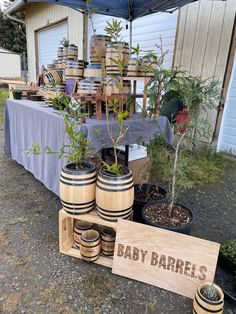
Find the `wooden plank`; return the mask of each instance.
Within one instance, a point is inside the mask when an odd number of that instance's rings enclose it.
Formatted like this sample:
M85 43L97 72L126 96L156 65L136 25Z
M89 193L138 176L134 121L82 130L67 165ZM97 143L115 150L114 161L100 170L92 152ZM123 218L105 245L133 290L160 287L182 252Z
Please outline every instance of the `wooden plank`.
M202 282L208 281L212 282L214 278L220 244L173 232L120 219L118 220L115 248L113 262L112 273L120 275L160 287L185 296L190 298L194 298L197 286Z

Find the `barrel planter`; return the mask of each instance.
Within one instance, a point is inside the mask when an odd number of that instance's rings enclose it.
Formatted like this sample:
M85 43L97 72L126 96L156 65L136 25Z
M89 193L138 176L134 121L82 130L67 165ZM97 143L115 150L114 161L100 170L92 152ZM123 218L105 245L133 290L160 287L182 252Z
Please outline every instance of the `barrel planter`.
M77 92L80 94L92 95L96 94L98 89L101 85L102 83L101 78L89 78L91 79L86 79L80 80L79 85L78 83L78 88Z
M80 220L76 219L75 218L74 227L74 239L76 247L80 248L80 244L81 234L85 231L92 229L93 225L93 223Z
M101 253L106 256L113 256L114 252L115 242L116 233L114 229L113 228L105 227L102 229L101 236L101 241L102 239L101 246Z
M157 209L159 204L159 206L163 205L167 205L169 204L165 202L159 203L161 202L153 202L145 205L144 206L141 211L141 216L144 224L150 225L156 227L172 231L189 235L191 231L191 226L195 219L195 216L192 210L181 204L176 203L173 205L178 205L188 211L191 217L190 221L184 225L180 226L169 226L160 224L156 222L152 222L151 220L147 218L145 212L148 207L153 205L157 205Z
M52 71L45 73L44 78L45 84L49 84L57 82L61 82L62 78L62 74L63 74L61 70L52 70Z
M150 60L146 58L142 58L140 62L139 69L139 75L142 77L152 77L153 75L153 71L157 69L157 64L152 63L151 60Z
M88 231L84 231L81 235L80 242L80 250L81 258L86 261L91 262L96 261L98 258L100 254L101 248L101 241L99 232L95 230L86 230Z
M141 214L142 210L142 209L146 204L150 204L154 202L160 202L158 203L165 202L167 199L167 191L163 188L159 186L147 184L135 184L134 187L134 195L133 214L133 221L141 223L144 223L144 221ZM157 200L148 200L138 199L136 196L137 192L141 187L142 191L146 193L149 189L152 190L157 187L159 192L162 196L162 198Z
M107 45L106 52L106 71L107 75L118 75L120 74L118 66L113 60L120 60L125 61L126 65L123 70L122 76L127 74L127 68L129 57L129 44L125 42L112 42Z
M134 196L133 178L132 173L128 168L124 167L122 169L122 174L118 176L112 174L102 168L99 172L96 187L96 205L98 214L102 219L110 221L116 221L120 218L128 219L132 211Z
M219 301L211 301L206 298L202 295L201 290L212 284L213 283L205 282L200 285L197 289L193 303L193 314L208 314L212 313L221 314L223 313L224 301L224 296L223 292L220 287L214 284L213 285L219 297Z
M67 60L66 65L66 79L72 79L81 80L83 78L84 66L84 61L82 60Z
M67 51L67 59L72 60L77 60L78 58L78 46L74 45L69 45Z
M126 94L130 94L131 92L131 82L127 81L123 81L123 83L122 87L118 85L118 78L120 81L120 76L107 76L105 79L104 93L108 96L113 95Z
M52 62L52 64L48 64L47 67L47 71L49 72L55 70L55 66Z
M93 64L100 64L105 60L106 52L106 48L108 43L110 43L111 39L109 36L103 35L94 35L91 37L90 46L90 63Z
M22 96L23 92L21 91L12 91L13 98L19 100L23 99L22 98Z
M140 73L140 59L136 58L130 58L128 63L127 72L127 76L130 77L136 77L141 76Z
M67 56L68 47L63 47L62 52L62 56L64 60L65 58L66 60Z
M94 208L95 204L96 173L95 166L90 162L83 162L79 164L80 168L76 169L75 163L68 164L62 169L60 179L60 197L64 210L69 213L75 215L84 214L90 212Z
M87 66L84 70L84 77L87 78L101 78L102 76L102 69L101 65L97 64L93 64L91 65L87 65Z
M61 60L63 57L63 47L59 47L57 51L57 55L59 60Z

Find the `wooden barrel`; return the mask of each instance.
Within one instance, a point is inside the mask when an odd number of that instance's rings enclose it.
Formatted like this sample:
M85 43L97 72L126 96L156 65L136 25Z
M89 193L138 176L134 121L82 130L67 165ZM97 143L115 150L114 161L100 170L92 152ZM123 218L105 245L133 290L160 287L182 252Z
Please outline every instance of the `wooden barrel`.
M55 65L53 64L48 64L47 67L47 71L49 72L55 70Z
M63 60L58 60L58 69L63 69Z
M59 47L57 51L58 59L62 59L63 57L63 47Z
M79 82L77 91L79 94L83 94L92 95L96 94L98 89L101 85L102 82L101 79L97 78L91 78L89 79L84 79Z
M44 78L45 84L49 84L57 82L61 82L62 80L62 74L63 74L61 70L53 70L44 74Z
M123 84L122 89L119 83L120 78L119 76L115 76L111 77L112 76L108 76L105 78L105 82L104 91L105 95L110 96L108 95L126 94L131 94L131 82L127 81L123 81Z
M75 244L79 249L80 245L80 241L81 235L84 231L92 229L93 225L93 223L88 222L76 219L75 218L74 225L74 238Z
M129 44L125 42L112 42L107 45L106 52L106 74L109 75L120 75L118 65L112 60L122 60L126 65L124 66L122 75L126 75L127 73L127 67L129 59Z
M115 241L116 233L114 229L113 228L105 227L102 229L101 238L102 242L101 243L101 253L106 256L112 256L114 253Z
M127 71L127 76L130 77L136 77L140 76L140 71L139 73L140 67L140 59L134 58L130 58L132 59L129 59Z
M83 78L84 66L84 61L82 60L67 60L66 67L66 79L72 79L81 80Z
M77 60L78 58L78 46L74 45L70 45L68 46L67 55L67 59L73 60Z
M207 314L214 313L221 314L223 313L224 299L224 295L222 291L217 285L213 284L213 285L216 290L218 295L219 295L220 299L219 301L211 301L205 298L201 293L201 289L211 285L211 283L205 282L199 286L195 295L194 301L193 304L193 314Z
M63 84L66 84L66 71L64 68L62 71L63 75L62 73L62 80Z
M87 78L101 78L102 76L102 69L101 65L97 64L91 64L93 65L88 65L84 70L84 77Z
M64 93L65 89L65 88L64 84L57 84L56 87L56 92L59 93Z
M81 235L80 244L80 249L81 257L82 259L87 261L92 262L97 260L100 254L101 248L101 241L99 232L95 230L86 230L88 231L84 231Z
M93 64L101 64L105 59L106 52L106 48L107 44L111 41L110 37L105 35L94 35L91 37L90 44L90 63Z
M141 58L139 69L139 75L142 77L149 77L153 76L153 70L156 70L157 68L157 64L152 63L150 60L143 58L142 60Z
M67 59L67 55L68 47L63 47L62 55L63 59Z
M68 164L62 169L60 179L60 197L64 210L69 213L77 215L82 214L89 212L94 208L95 202L96 173L95 167L92 163L88 162L84 162L80 165L84 168L78 169L80 170L75 169L75 164L73 163Z
M134 199L134 195L133 178L132 173L127 167L123 167L125 174L118 176L113 175L102 169L99 172L96 188L96 206L98 211L98 215L102 218L106 220L113 221L117 221L118 217L119 218L129 219L131 213Z

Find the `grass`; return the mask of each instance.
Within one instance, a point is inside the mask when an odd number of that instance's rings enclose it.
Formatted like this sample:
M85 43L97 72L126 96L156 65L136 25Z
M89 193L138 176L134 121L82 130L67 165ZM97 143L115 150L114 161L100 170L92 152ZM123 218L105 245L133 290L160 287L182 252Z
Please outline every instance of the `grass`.
M4 107L5 101L9 96L8 89L0 89L0 124L3 124L4 119L3 117Z

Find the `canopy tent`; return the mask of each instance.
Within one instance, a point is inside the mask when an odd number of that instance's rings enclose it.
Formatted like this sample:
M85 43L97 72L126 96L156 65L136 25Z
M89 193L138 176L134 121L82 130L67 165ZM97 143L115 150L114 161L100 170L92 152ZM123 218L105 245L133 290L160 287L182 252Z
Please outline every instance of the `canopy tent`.
M20 3L48 3L67 6L85 12L91 11L96 13L101 14L122 18L126 20L131 22L136 19L153 13L162 12L168 12L170 13L184 5L198 0L195 0L134 0L71 0L16 0L5 10L7 14L8 13L12 13Z

